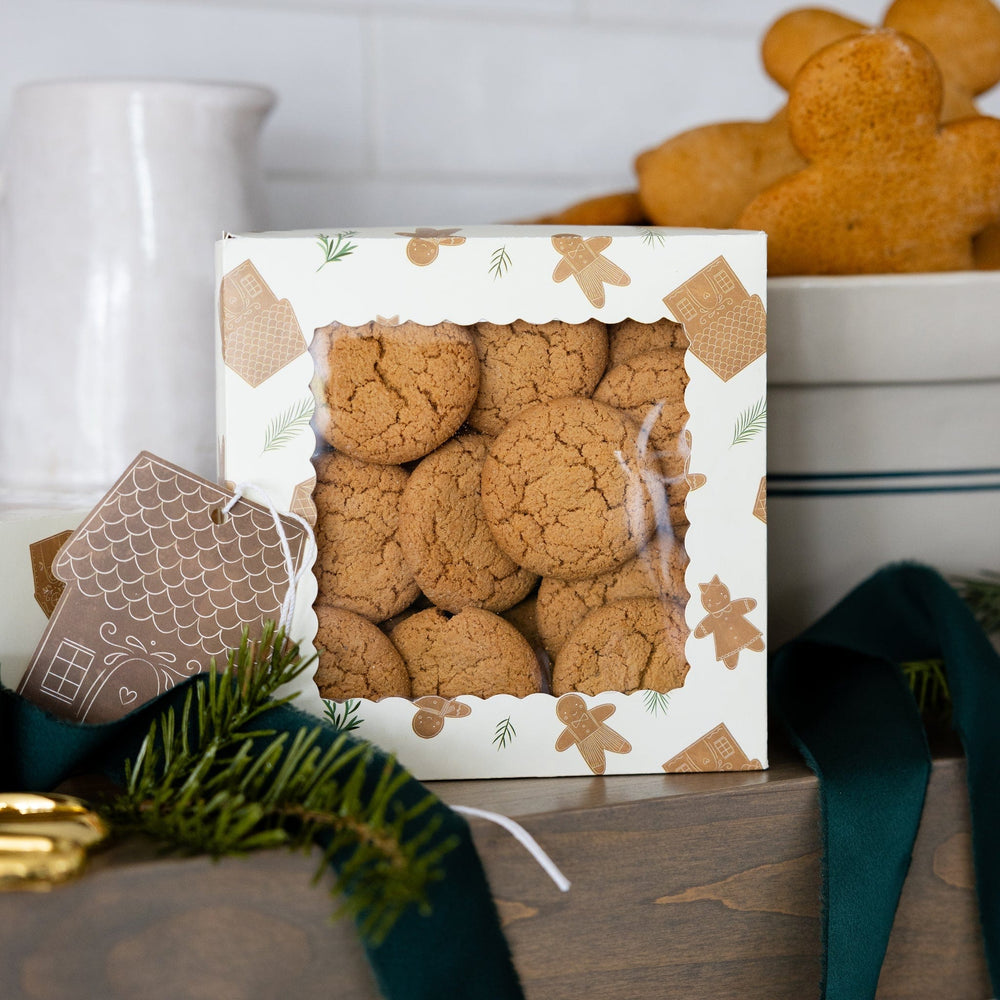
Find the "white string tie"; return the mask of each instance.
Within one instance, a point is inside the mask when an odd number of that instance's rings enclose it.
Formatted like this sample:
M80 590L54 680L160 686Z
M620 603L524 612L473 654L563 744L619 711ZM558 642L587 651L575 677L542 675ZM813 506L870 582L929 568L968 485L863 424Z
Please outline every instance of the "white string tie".
M289 627L295 610L296 593L299 582L313 561L317 551L314 533L308 522L298 514L287 512L283 516L288 517L299 523L305 530L307 542L306 553L296 571L286 531L280 515L267 492L248 482L237 484L233 496L222 509L228 516L236 503L245 498L247 490L264 499L255 501L266 507L271 515L278 537L288 579L289 586L282 604L278 623L279 627Z
M459 813L484 819L503 827L511 833L531 855L562 892L568 892L571 884L537 842L521 825L504 815L472 807L452 805L449 807Z

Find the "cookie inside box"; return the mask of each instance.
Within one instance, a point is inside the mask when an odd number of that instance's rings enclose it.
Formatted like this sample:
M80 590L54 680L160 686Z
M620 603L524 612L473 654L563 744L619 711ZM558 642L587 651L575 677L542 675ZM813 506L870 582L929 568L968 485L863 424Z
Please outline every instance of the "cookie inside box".
M333 322L316 330L311 345L315 415L317 635L319 694L329 700L515 695L652 691L663 695L682 686L687 675L685 606L686 456L686 336L679 322L605 324L593 318L585 322L437 324L371 322L357 327Z

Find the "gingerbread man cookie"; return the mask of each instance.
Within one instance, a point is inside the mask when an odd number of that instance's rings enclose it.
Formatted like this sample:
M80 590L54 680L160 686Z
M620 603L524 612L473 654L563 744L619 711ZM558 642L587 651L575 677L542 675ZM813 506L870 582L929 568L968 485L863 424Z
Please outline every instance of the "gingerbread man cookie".
M643 224L646 220L646 215L641 202L635 191L608 194L586 199L576 203L556 213L533 220L536 224L578 226L622 226Z
M713 637L715 647L715 658L731 670L738 665L739 655L744 649L761 653L765 647L762 632L744 616L757 607L757 601L752 598L731 599L729 588L716 575L707 583L699 584L702 605L708 613L698 624L692 633L695 638Z
M788 103L792 139L810 164L761 193L742 212L738 226L767 231L770 274L841 274L968 269L973 266L972 238L989 224L1000 221L1000 120L973 117L937 128L942 96L941 78L930 52L913 38L885 29L851 37L819 51L796 75Z
M621 287L629 285L631 280L624 270L602 254L612 244L612 238L605 236L585 238L575 234L560 234L550 238L553 246L562 257L553 271L552 280L558 283L572 276L581 290L595 308L602 308L605 303L605 284Z
M589 710L585 701L579 694L565 694L556 702L556 715L565 726L556 739L555 748L560 753L575 745L593 774L604 774L606 770L606 752L628 754L632 748L628 740L605 723L616 710L612 704L595 705Z

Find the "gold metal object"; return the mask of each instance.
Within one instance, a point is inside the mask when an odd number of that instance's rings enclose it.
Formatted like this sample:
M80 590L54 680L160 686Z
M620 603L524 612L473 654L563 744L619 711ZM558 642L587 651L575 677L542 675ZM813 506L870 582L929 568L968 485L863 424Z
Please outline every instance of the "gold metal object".
M0 834L0 890L19 889L46 889L79 873L86 861L86 852L83 847L66 839L32 835Z
M75 814L86 813L90 811L84 802L73 797L56 793L0 792L0 821L7 819L9 814L23 815L34 814Z
M47 889L78 874L85 864L87 848L96 846L108 836L109 831L106 823L79 799L55 793L0 792L0 890L31 889Z

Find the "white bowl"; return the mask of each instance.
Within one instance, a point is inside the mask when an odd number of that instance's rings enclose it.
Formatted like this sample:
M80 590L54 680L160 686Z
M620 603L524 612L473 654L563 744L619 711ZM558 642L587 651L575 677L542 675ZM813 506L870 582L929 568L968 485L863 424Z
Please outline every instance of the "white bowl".
M791 637L882 564L916 558L948 573L967 574L1000 565L1000 271L910 275L778 278L768 282L769 490L769 597L773 645Z

